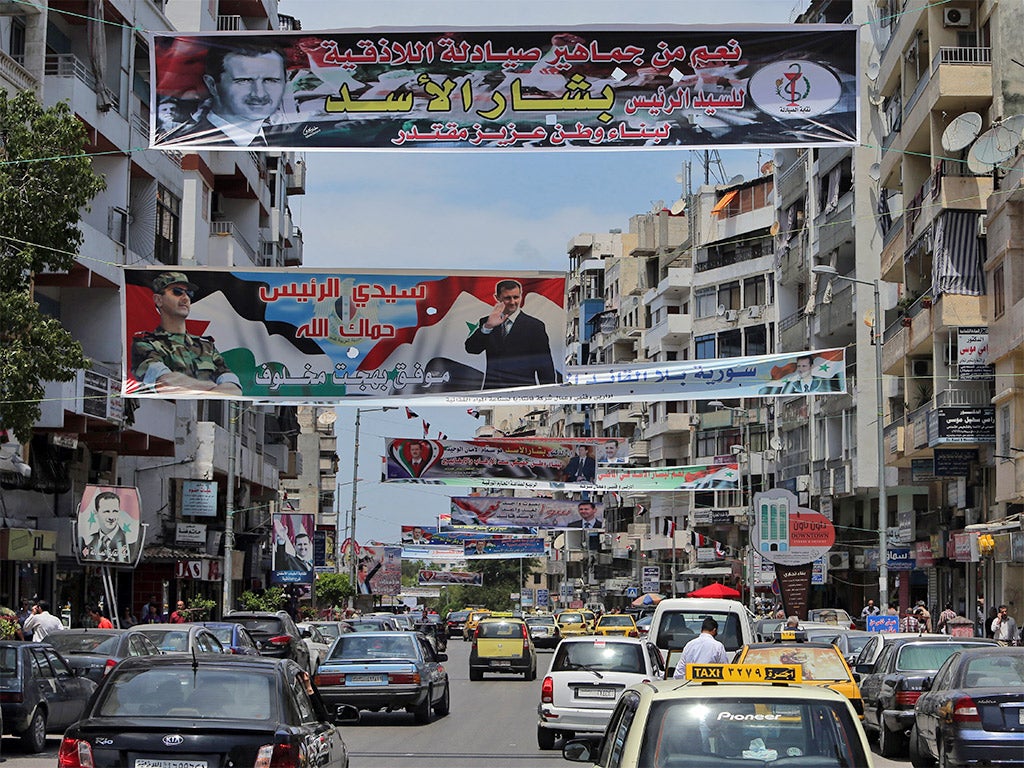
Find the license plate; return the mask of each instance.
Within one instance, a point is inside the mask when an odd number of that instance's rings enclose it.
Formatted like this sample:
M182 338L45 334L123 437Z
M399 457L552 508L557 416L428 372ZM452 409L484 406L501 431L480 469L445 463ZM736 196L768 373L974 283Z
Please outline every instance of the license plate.
M492 666L503 667L511 667L511 661L503 660L498 661L492 661L491 664Z
M346 685L363 685L386 684L388 680L387 675L383 674L350 674L346 676Z
M1024 725L1024 708L1020 708L1019 710L1018 708L1018 721L1020 725Z
M138 759L135 759L134 768L207 768L207 761L183 760Z
M576 688L576 694L577 698L586 698L609 699L615 698L616 692L614 689L608 688Z

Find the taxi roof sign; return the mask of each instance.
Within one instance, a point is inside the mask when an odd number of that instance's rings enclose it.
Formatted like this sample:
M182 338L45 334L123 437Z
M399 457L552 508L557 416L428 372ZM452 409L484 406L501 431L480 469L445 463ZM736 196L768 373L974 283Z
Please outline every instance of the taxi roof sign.
M686 665L686 680L696 682L770 683L777 682L799 683L802 679L802 667L798 665L764 665L742 664L691 664Z

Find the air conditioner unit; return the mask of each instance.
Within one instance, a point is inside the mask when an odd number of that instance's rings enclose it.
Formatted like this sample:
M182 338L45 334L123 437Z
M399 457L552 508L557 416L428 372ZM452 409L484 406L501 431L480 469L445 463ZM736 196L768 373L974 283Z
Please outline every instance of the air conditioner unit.
M830 569L843 570L849 570L849 552L830 552L828 555L828 566Z
M761 317L762 311L762 307L759 305L753 305L748 308L748 316L751 318L757 318Z
M979 238L987 236L987 214L982 214L978 217L977 224L977 235Z
M911 362L912 376L916 378L928 378L932 376L932 361L929 359L918 359Z
M701 414L689 414L689 422L690 426L701 426Z
M735 310L727 310L724 315L724 319L728 322L733 322L737 321L738 317L738 312Z
M944 27L968 27L971 23L971 15L970 10L959 8L947 8L943 10L943 23Z

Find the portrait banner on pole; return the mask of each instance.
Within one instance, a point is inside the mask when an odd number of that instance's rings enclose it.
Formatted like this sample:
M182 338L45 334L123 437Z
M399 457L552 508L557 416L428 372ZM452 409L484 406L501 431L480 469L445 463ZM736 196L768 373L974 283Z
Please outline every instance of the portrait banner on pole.
M137 487L86 485L79 505L76 522L76 557L80 563L125 567L132 567L137 564L144 544L146 526L141 523L141 501Z

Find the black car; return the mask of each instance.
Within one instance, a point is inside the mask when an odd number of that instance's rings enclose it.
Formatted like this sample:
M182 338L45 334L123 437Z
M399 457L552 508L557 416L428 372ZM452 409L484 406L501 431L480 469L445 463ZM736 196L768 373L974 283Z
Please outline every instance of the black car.
M996 641L980 638L961 638L943 635L924 634L919 636L897 637L886 643L874 664L857 663L855 670L862 675L859 683L864 709L863 725L868 732L877 732L879 741L879 751L883 757L896 757L904 753L908 745L908 733L914 722L914 709L925 679L932 676L951 654L966 648L992 646Z
M299 664L303 669L310 670L310 659L308 647L304 641L298 628L290 616L285 611L269 612L250 612L232 611L223 616L223 621L241 624L246 628L259 647L261 655L276 658L288 658Z
M304 669L291 660L225 654L196 657L172 656L127 659L108 674L80 718L65 732L58 759L65 768L88 766L99 768L158 766L286 766L313 765L335 768L346 768L349 756L335 723L355 719L359 714L350 708L330 717Z
M50 633L43 642L55 647L76 673L98 683L121 660L128 657L160 655L161 651L150 637L141 632L125 629L82 628Z
M457 636L461 637L464 624L470 612L467 610L458 610L456 611L451 611L447 614L445 623L448 636L450 638Z
M11 733L20 737L29 751L36 753L44 751L47 733L62 733L66 727L78 719L98 684L85 677L78 676L53 646L40 642L0 641L0 705L4 733Z

